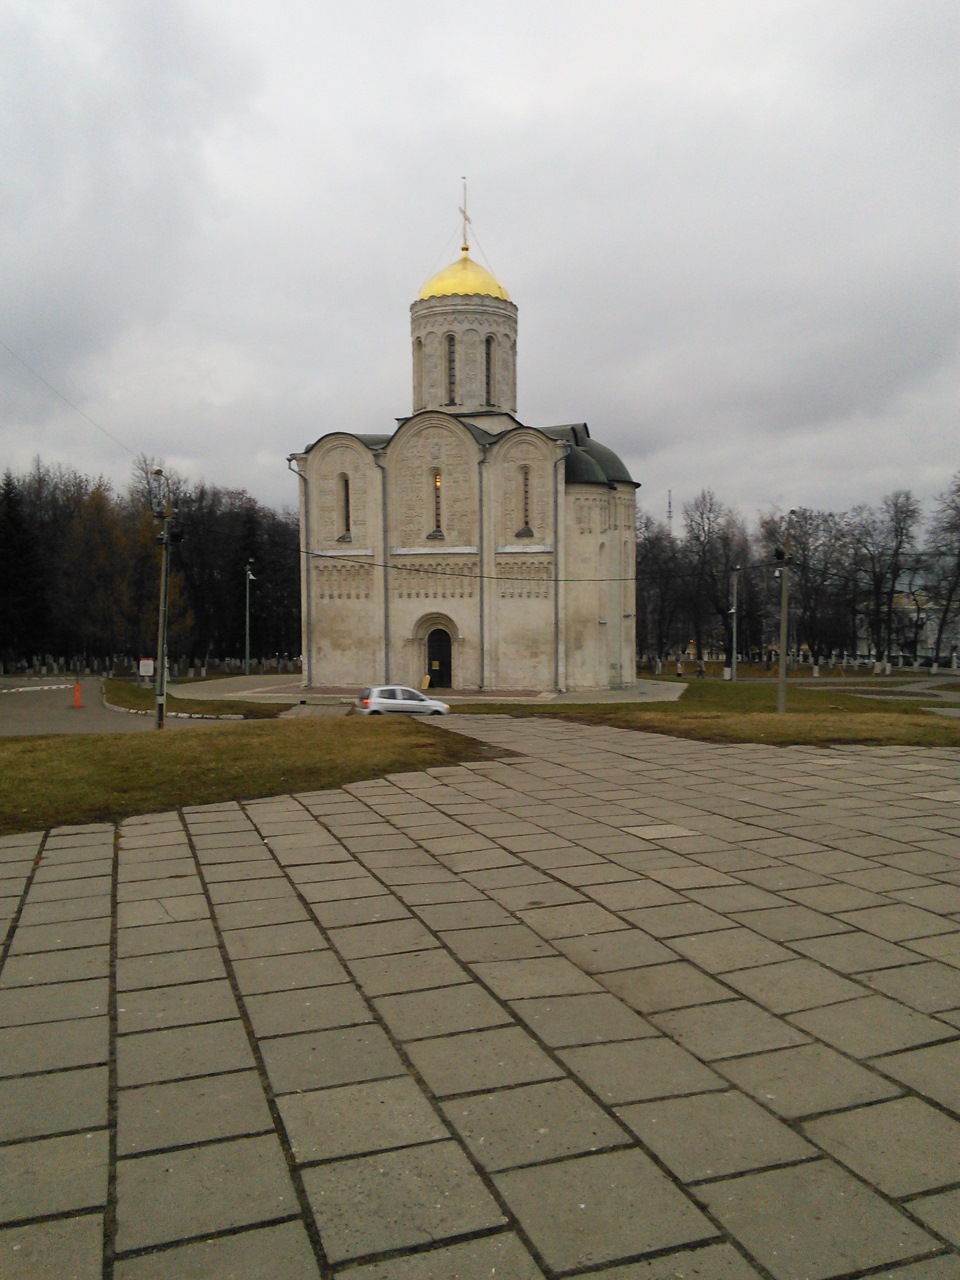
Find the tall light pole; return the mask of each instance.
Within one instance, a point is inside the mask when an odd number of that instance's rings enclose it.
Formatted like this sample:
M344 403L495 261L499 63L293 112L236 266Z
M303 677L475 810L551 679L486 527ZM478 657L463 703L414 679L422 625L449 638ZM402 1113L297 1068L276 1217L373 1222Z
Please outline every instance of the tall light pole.
M244 674L249 676L250 658L250 583L256 580L252 572L252 561L248 561L245 567L245 647Z
M732 569L732 606L730 610L732 629L731 682L736 682L737 677L738 627L738 579L742 567L738 564Z
M789 579L790 549L792 534L791 521L796 512L792 509L788 515L783 547L777 551L781 587L780 600L780 624L777 713L786 713L787 658L789 610Z
M167 675L168 607L169 593L169 566L173 510L169 482L159 468L152 474L158 482L154 496L153 509L156 518L161 521L161 532L157 539L162 548L157 653L157 665L155 685L156 697L156 729L164 729Z

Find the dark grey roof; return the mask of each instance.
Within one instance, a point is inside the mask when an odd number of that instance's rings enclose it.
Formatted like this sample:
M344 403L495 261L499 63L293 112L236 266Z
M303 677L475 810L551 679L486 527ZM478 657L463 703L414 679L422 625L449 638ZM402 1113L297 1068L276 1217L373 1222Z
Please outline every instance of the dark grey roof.
M592 484L610 487L616 484L629 484L639 489L639 484L633 480L622 460L608 447L591 438L586 422L548 427L528 427L555 440L567 443L570 447L565 459L565 484ZM481 446L489 446L504 432L489 432L479 425L485 415L481 413L466 415L447 413L464 427ZM393 437L389 435L357 435L352 437L374 452L385 448ZM513 416L498 410L488 416L502 420L507 418L513 421L518 429L526 426ZM397 419L398 429L417 415ZM336 432L328 434L354 434L345 432Z

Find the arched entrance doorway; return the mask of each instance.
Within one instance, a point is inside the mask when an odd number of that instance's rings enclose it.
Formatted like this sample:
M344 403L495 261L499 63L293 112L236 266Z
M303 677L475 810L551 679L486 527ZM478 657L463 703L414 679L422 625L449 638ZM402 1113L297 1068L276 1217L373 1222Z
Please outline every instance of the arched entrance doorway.
M448 631L436 626L428 634L426 639L427 665L431 688L450 688L452 684L452 641Z

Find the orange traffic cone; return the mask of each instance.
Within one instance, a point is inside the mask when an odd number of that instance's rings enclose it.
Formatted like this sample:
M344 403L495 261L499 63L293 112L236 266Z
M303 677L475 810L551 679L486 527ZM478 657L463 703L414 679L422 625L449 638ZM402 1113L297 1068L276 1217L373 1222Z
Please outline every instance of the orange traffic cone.
M82 690L80 682L77 680L74 684L73 695L73 705L75 709L82 709Z

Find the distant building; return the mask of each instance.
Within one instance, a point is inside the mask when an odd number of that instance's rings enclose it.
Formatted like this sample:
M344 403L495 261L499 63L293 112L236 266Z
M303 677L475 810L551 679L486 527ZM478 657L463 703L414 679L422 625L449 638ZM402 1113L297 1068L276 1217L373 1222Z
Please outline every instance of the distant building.
M496 278L470 258L465 234L460 258L427 282L412 306L413 412L389 434L370 436L335 429L292 458L300 474L304 669L307 683L318 687L402 683L420 687L426 676L434 688L513 690L597 689L630 686L635 679L635 484L619 456L591 438L586 423L537 428L521 424L516 414L517 308Z

